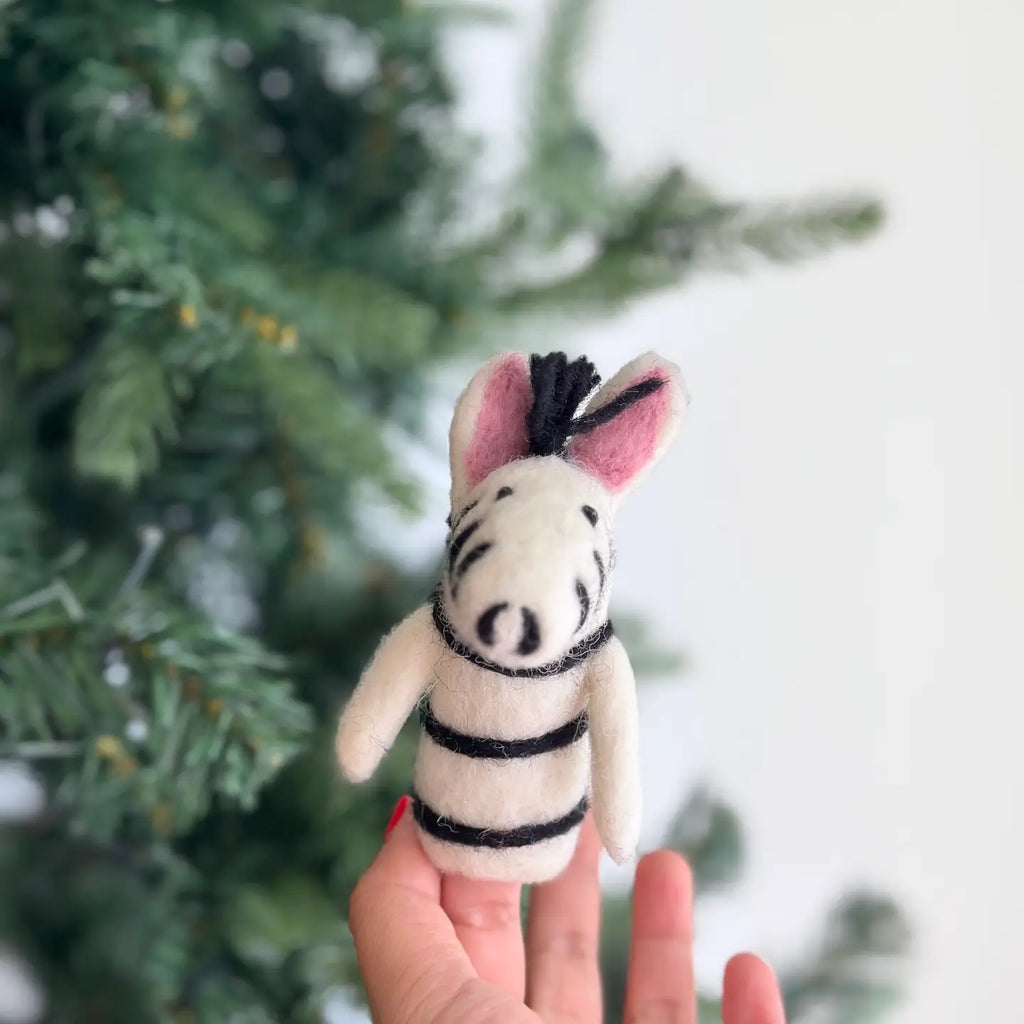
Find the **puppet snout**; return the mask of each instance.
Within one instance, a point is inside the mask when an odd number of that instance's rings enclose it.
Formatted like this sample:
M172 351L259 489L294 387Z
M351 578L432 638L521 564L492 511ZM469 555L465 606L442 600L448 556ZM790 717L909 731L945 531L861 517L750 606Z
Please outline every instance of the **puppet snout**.
M567 564L554 564L549 551L545 560L522 559L522 552L508 552L508 557L502 557L499 546L489 551L490 563L463 577L454 600L449 602L449 614L459 632L483 654L502 663L524 659L532 664L557 659L571 646L579 617L573 572Z
M498 602L488 607L478 618L476 624L476 633L479 640L487 647L493 647L500 638L502 647L511 648L521 656L528 656L535 653L541 645L542 638L540 621L536 612L527 606L513 608L506 602Z

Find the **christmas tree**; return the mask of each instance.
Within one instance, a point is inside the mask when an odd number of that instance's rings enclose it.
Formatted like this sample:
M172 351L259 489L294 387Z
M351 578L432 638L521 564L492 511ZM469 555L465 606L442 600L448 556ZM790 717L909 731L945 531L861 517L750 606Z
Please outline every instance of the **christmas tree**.
M47 1022L319 1022L339 993L359 990L344 910L349 891L376 851L388 812L409 781L415 730L408 728L370 785L347 787L332 768L335 717L382 633L428 594L436 566L399 564L368 528L366 510L384 502L418 516L416 468L402 453L403 441L435 430L424 415L435 371L463 354L483 358L528 317L605 315L707 268L745 266L750 256L791 261L869 234L881 220L877 203L853 197L765 207L721 198L679 166L624 183L575 98L571 73L589 5L579 0L556 3L536 66L520 169L494 197L472 187L478 142L461 132L440 46L450 25L470 18L501 22L501 12L478 4L405 4L395 0L307 0L286 5L208 0L1 0L0 5L0 759L39 780L46 800L0 833L0 944L17 954L44 995ZM785 979L792 1020L865 1021L893 987L858 968L871 956L903 949L903 923L887 899L864 894L840 906L816 956ZM740 827L731 812L704 790L692 795L665 840L691 857L701 892L731 881L740 865ZM607 975L611 1014L621 993L626 902L609 898ZM642 665L643 633L625 637Z

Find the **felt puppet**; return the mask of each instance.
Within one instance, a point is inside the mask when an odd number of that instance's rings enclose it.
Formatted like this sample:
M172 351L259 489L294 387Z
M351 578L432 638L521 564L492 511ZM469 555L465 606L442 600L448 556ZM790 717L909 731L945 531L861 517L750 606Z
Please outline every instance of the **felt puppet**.
M603 386L587 359L507 353L492 358L476 373L457 403L450 431L451 509L445 566L432 601L405 618L383 641L341 716L336 751L343 774L354 783L369 779L418 701L422 728L413 784L413 810L423 848L442 872L475 878L533 883L552 879L568 865L588 806L606 851L620 864L636 855L641 819L637 706L633 670L607 616L614 559L612 528L616 508L668 446L687 403L679 368L651 353L633 360Z

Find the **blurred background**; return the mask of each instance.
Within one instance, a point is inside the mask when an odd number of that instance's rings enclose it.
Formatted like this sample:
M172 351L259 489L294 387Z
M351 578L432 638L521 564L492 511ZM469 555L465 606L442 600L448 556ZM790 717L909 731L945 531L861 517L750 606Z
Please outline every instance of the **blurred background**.
M754 948L780 970L793 1024L943 1024L1005 1015L1024 913L1020 698L1024 496L1018 454L1023 208L1013 198L1024 167L1018 109L1024 78L1014 52L1024 13L1011 3L667 3L367 4L14 3L0 5L0 817L0 1021L365 1021L343 915L345 894L373 854L392 802L407 785L416 729L409 728L372 783L355 791L335 779L329 753L334 717L380 635L428 593L445 533L448 422L453 400L478 362L499 347L589 355L604 376L650 347L681 364L693 402L676 444L619 517L615 616L641 674L646 848L671 843L695 863L701 1020L715 1020L722 966L736 949ZM608 1007L620 1000L630 871L606 865Z

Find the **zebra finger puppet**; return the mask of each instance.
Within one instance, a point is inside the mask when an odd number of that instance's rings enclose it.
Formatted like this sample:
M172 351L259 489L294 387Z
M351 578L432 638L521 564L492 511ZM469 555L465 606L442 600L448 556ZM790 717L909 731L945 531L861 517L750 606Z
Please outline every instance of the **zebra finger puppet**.
M552 879L567 866L589 807L605 849L618 864L635 856L641 821L637 707L633 669L608 617L611 576L615 561L611 527L617 505L662 454L675 432L688 400L678 368L651 352L633 360L604 385L587 359L507 353L492 358L476 373L457 403L450 431L451 509L445 568L432 600L405 619L383 640L343 713L337 733L337 756L344 775L353 783L369 779L418 701L422 731L415 767L413 807L421 845L442 872L476 878L534 883Z

